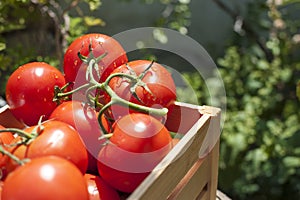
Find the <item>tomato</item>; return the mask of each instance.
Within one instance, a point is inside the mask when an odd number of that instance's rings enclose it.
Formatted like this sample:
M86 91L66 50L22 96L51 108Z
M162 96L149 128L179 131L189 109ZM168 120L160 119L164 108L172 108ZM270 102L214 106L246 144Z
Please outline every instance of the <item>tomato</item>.
M54 86L58 86L61 87L65 84L65 80L63 74L59 70L52 66L46 63L42 62L32 62L23 65L13 72L9 78L7 82L6 89L6 99L11 111L15 116L19 120L30 126L32 125L36 125L42 115L44 120L48 118L50 114L54 109L58 105L53 101L54 93Z
M2 145L9 144L14 138L13 134L10 132L0 132L0 145ZM1 124L0 126L0 130L6 129L5 128L5 126L4 128Z
M78 52L84 56L89 56L89 46L91 45L94 56L98 57L106 52L107 54L98 64L99 66L100 82L103 82L110 73L117 67L127 62L128 61L126 53L121 45L113 38L104 34L96 33L90 33L82 36L76 39L71 43L66 52L64 56L64 67L63 65L66 81L68 82L72 82L85 78L86 70L87 66L78 56ZM79 77L76 76L79 75Z
M23 145L12 145L13 144L17 144L15 143L21 142L21 137L17 137L13 140L10 143L12 146L7 149L10 153L16 157L21 160L27 157L27 154L28 146L21 144ZM2 180L4 180L8 174L15 170L16 168L20 166L20 164L14 161L14 160L7 156L4 156L2 162L4 163L2 167Z
M112 137L110 138L110 142L101 149L98 156L98 170L101 177L116 189L125 192L132 192L138 186L169 151L172 147L172 139L169 132L162 123L153 117L152 116L140 113L133 113L123 117L116 121Z
M1 198L3 185L4 184L3 181L0 181L0 200Z
M11 143L14 139L14 137L12 133L10 132L1 132L0 135L0 144L3 148L4 150L8 150L8 148L4 145L7 145ZM7 172L5 167L8 157L0 153L0 179L4 179L7 174ZM0 130L2 130L6 128L1 125L0 126Z
M83 200L88 200L89 198L85 180L83 176L76 166L67 160L56 156L46 156L33 159L29 162L18 168L7 177L2 188L2 199L42 200L62 199Z
M88 190L90 198L90 200L119 200L120 198L118 192L104 181L100 176L98 176L90 174L85 174L84 177L87 183Z
M175 102L176 98L176 87L173 79L170 73L163 66L159 64L154 62L152 66L146 73L142 80L144 82L151 92L150 92L144 87L138 86L135 91L138 99L129 91L132 85L128 79L129 78L115 77L110 81L109 85L116 94L122 98L131 102L149 107L161 108L164 107L168 108ZM135 72L137 76L144 72L151 63L151 61L145 60L136 60L128 63L128 66ZM118 105L115 105L111 107L113 118L116 119L129 113L129 109ZM122 65L113 71L112 74L117 73L121 73L130 74L130 71L126 65ZM110 102L110 97L106 96L106 103Z
M97 173L96 159L101 147L102 147L104 142L106 142L106 139L99 140L98 138L103 135L99 125L96 112L93 108L88 105L78 101L70 101L64 102L57 107L50 115L49 119L53 119L57 120L62 121L71 125L77 130L81 137L88 151L89 157L88 171L92 173ZM103 117L102 122L108 130L108 122Z
M59 156L65 158L69 160L77 166L83 174L86 172L88 164L88 155L85 147L77 131L72 127L70 125L60 121L52 120L48 120L50 121L46 121L42 124L43 130L40 135L33 140L30 144L26 153L26 157L30 158L34 158L49 155L54 155ZM24 130L28 132L32 132L36 127L35 125Z

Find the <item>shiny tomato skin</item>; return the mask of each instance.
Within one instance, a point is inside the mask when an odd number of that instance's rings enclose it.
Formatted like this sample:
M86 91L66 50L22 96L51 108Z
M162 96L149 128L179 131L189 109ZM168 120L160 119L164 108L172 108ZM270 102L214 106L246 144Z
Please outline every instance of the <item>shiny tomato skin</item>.
M140 183L148 176L151 171L162 159L170 150L172 147L172 139L169 132L160 121L148 115L140 113L133 113L128 115L124 116L117 120L114 126L114 131L109 143L100 150L98 157L98 170L101 177L107 182L115 188L123 192L133 192Z
M83 141L88 152L89 160L88 167L88 171L92 173L97 173L96 159L98 154L106 139L99 140L99 137L103 135L99 125L97 117L97 113L92 107L87 104L78 101L72 100L74 101L68 101L64 102L57 107L51 114L49 118L67 123L74 127L78 132ZM102 121L108 130L108 123L103 117Z
M128 60L126 53L123 48L118 41L111 37L107 35L99 33L91 33L82 36L76 39L71 43L66 52L64 56L64 67L63 65L66 81L69 82L73 82L81 79L77 78L77 73L81 77L85 77L85 73L87 66L78 56L78 52L84 56L89 56L89 44L92 47L94 56L97 57L107 52L107 55L98 63L99 67L99 72L101 77L99 82L103 82L115 68L127 62Z
M6 99L11 111L18 120L24 123L29 126L36 125L42 115L44 120L48 118L50 114L54 109L58 105L53 101L54 93L54 86L62 87L66 83L63 74L56 68L46 63L42 62L31 62L25 64L21 66L12 73L9 78L7 82L6 89Z
M13 134L10 132L0 132L0 145L2 145L9 144L14 138ZM6 129L5 128L5 127L1 125L0 126L0 130Z
M173 105L176 99L176 87L173 79L169 71L164 67L156 62L155 61L150 69L142 79L151 92L151 93L141 86L138 86L135 91L139 99L139 101L130 91L131 84L127 78L115 77L110 81L109 85L116 94L122 98L131 102L149 107L161 108L164 107L168 108ZM147 67L151 64L151 61L145 60L134 60L127 64L138 76L145 71ZM113 118L117 119L121 116L123 116L131 112L128 108L122 107L118 105L115 105L111 107ZM113 71L112 74L117 73L121 73L130 74L130 71L126 65L122 65ZM106 94L106 103L110 102L110 97Z
M12 133L10 132L1 132L0 135L0 144L5 150L9 150L9 148L4 145L6 145L10 144L14 139L14 137ZM0 179L4 179L8 173L6 168L6 164L9 158L1 153L0 154ZM6 128L1 125L0 126L0 130L2 130Z
M81 200L88 200L89 198L85 180L83 176L76 166L67 160L56 156L46 156L33 159L24 165L18 168L5 179L2 191L2 200L11 199L34 200L60 200L64 199Z
M90 200L120 200L120 197L117 191L109 185L99 176L91 174L85 174L84 177L87 183L88 190L90 198Z
M67 101L62 103L55 108L51 114L49 118L49 119L53 119L67 123L74 127L77 130L86 130L84 134L91 134L91 131L95 131L100 128L97 117L98 117L98 112L93 108L87 104L79 101L73 100L71 101ZM102 122L105 128L109 131L110 131L110 126L108 120L103 117ZM103 134L101 132L97 132L97 134L93 133L95 136L90 135L86 137L94 138L99 137ZM79 131L80 135L83 135L80 133Z
M54 155L59 156L69 160L78 167L82 174L86 172L88 164L88 155L85 146L78 133L72 126L63 122L54 120L49 120L42 123L43 129L39 136L34 139L30 144L26 153L26 157L30 158L43 157L41 156ZM24 130L28 132L32 132L36 127L35 125Z

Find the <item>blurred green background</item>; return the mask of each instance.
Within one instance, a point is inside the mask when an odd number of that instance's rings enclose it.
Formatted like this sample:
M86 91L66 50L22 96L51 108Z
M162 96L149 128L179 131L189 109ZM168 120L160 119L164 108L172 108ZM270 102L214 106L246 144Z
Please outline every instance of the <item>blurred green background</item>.
M177 0L17 0L0 0L0 95L5 99L5 84L9 75L19 66L29 61L45 61L61 69L61 64L64 52L72 40L80 35L91 32L97 32L113 35L134 28L151 26L171 28L189 36L199 42L208 52L216 63L226 89L227 101L226 121L222 131L221 138L219 176L219 189L234 199L299 199L300 191L300 81L300 0L294 0ZM198 104L209 104L209 95L199 74L191 71L184 60L175 60L162 52L146 51L138 54L132 54L130 58L141 57L146 58L155 57L158 61L176 67L196 92ZM184 88L179 88L178 93L181 101L193 103Z

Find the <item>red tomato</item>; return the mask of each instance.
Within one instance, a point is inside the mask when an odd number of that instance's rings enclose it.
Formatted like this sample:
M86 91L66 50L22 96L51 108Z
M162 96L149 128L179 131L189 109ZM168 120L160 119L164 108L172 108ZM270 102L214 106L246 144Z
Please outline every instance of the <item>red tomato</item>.
M90 198L90 200L119 200L120 198L118 192L104 181L100 176L98 176L90 174L85 174L84 177L87 183L88 190Z
M29 162L22 166L21 166L8 176L4 182L2 193L2 199L42 200L62 199L83 200L88 200L89 197L84 177L75 165L65 159L54 156L47 156L33 159Z
M85 81L85 77L87 65L82 62L82 60L78 57L78 53L84 56L89 56L89 46L91 45L94 56L98 57L106 52L108 54L98 63L99 67L99 73L101 77L100 82L103 82L110 73L117 67L127 62L128 61L126 53L121 45L113 38L109 36L103 34L97 33L90 33L82 36L74 40L68 48L64 56L64 69L65 77L67 82L81 81L83 78ZM77 77L78 74L81 77Z
M135 91L139 100L129 91L132 85L128 79L129 78L115 77L110 81L109 85L117 95L126 100L142 105L149 107L161 108L164 107L168 108L173 104L176 99L176 87L173 79L170 73L161 65L157 63L153 63L152 67L148 70L142 80L144 82L151 92L151 93L141 86L138 86ZM151 61L145 60L136 60L128 63L128 65L136 74L138 76L145 71L145 70L151 63ZM116 119L129 113L129 109L118 105L115 105L111 107L113 118ZM121 73L130 74L130 71L126 65L122 65L113 71L112 74L117 73ZM106 98L106 104L110 101L109 97Z
M93 108L88 105L78 101L67 101L59 105L52 113L48 119L53 119L61 121L69 124L77 130L85 144L87 151L88 149L89 157L88 171L92 173L97 173L96 159L101 147L102 147L104 142L106 142L106 139L100 140L98 139L102 134L98 121L96 112ZM106 128L108 128L108 122L103 117L102 121Z
M10 132L1 132L0 135L0 145L6 150L8 150L8 148L4 146L6 145L9 144L14 140L14 137L12 133ZM8 157L0 153L0 179L4 179L7 173L6 167L5 166L7 162L8 158ZM0 130L2 130L6 128L1 125L0 126Z
M3 181L0 181L0 199L3 199L1 198L3 185L4 184Z
M16 168L20 166L20 164L14 161L14 160L7 156L4 156L3 160L4 164L2 168L3 175L2 180L4 180L8 174L15 170ZM14 145L7 149L7 150L16 157L20 159L21 160L27 157L27 152L28 146L24 145ZM10 144L14 144L21 141L21 137L17 137L13 140L12 140Z
M150 172L162 159L169 151L172 147L172 139L169 132L160 121L148 115L140 113L133 113L120 118L115 124L114 131L109 143L100 150L98 157L98 170L101 177L116 189L125 192L131 192L135 190L137 186L141 183Z
M13 134L10 132L0 132L0 145L2 145L9 144L14 138ZM6 129L5 128L5 126L4 128L1 124L0 126L0 130Z
M60 121L53 120L49 120L42 124L43 130L40 135L31 142L26 153L28 158L34 158L49 155L54 155L62 157L69 160L77 166L83 174L86 172L88 164L88 155L85 147L77 131L72 127L70 125ZM35 126L28 128L24 130L31 133L36 126Z
M42 119L47 119L51 113L57 105L53 100L54 94L54 86L58 86L61 87L65 84L65 80L63 74L59 70L52 66L46 63L42 62L32 62L23 65L13 72L9 78L7 82L6 89L6 99L11 111L15 116L19 120L30 126L32 125L36 125L42 115L44 118Z

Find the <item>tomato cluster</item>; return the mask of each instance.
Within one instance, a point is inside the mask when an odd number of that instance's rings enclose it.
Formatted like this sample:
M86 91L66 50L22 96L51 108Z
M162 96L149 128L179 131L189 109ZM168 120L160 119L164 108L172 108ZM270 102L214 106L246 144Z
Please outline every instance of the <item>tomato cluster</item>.
M98 33L81 36L72 42L64 55L63 72L45 62L31 62L19 67L9 78L6 87L6 99L12 113L18 120L24 123L24 129L6 128L0 126L0 145L1 195L2 199L77 199L81 200L90 199L119 199L121 194L131 194L153 169L174 146L174 142L169 131L164 125L168 110L174 103L176 99L176 87L171 75L165 67L156 62L145 60L135 60L129 61L123 47L112 37Z

